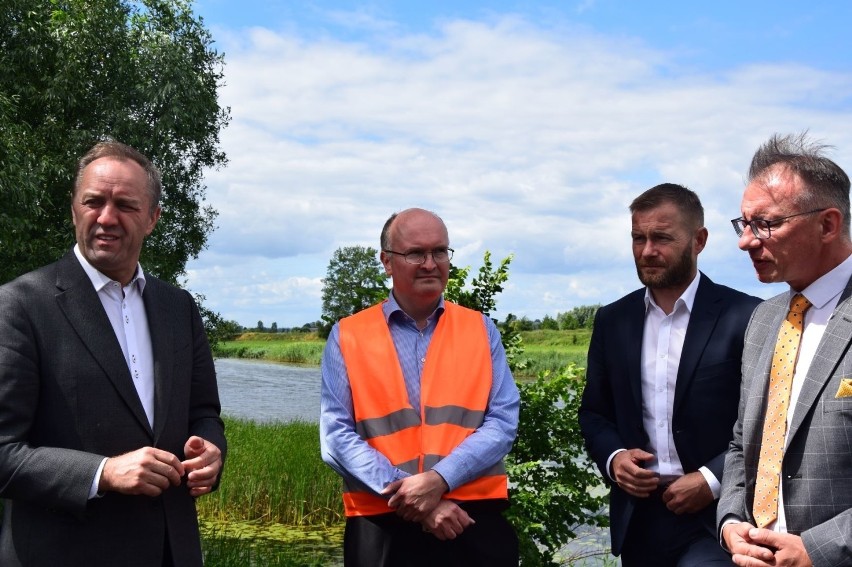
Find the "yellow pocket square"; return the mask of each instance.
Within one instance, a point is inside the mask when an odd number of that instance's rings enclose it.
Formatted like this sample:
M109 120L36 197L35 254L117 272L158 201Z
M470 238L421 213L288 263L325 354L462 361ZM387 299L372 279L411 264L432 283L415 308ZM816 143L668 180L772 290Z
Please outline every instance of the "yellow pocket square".
M836 394L834 398L839 398L852 397L852 378L842 378L840 384L840 385Z

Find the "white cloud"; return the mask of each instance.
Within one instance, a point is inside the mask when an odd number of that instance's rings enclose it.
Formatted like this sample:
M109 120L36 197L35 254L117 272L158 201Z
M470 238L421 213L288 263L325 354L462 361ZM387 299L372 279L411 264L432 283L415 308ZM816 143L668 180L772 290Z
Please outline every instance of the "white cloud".
M259 319L292 326L319 319L321 282L327 262L336 247L355 244L377 247L379 229L391 212L414 205L436 210L447 223L458 263L478 267L485 249L499 259L513 252L510 284L498 303L500 311L537 318L585 304L605 303L638 286L630 255L627 204L641 191L664 180L686 184L700 194L706 207L711 239L700 266L718 281L762 293L744 253L738 251L728 219L738 216L744 173L754 149L773 132L807 129L842 150L836 161L852 168L849 97L852 75L777 64L755 64L707 74L678 68L677 54L658 51L636 39L605 37L565 25L544 29L510 16L491 22L448 20L432 34L402 35L386 22L377 22L372 43L306 37L259 28L225 37L226 81L221 102L232 108L233 122L221 135L230 166L207 176L209 203L220 212L219 227L199 260L190 264L189 287L206 294L210 306L227 318L253 325Z

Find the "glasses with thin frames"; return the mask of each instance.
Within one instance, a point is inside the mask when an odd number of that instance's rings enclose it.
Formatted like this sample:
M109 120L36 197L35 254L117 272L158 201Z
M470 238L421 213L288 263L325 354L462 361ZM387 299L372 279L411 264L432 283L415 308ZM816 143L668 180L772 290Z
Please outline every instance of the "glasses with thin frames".
M452 248L442 248L429 251L414 251L403 253L390 250L384 250L385 253L402 256L406 263L418 265L425 263L428 254L430 255L435 263L443 263L448 262L452 259L454 251Z
M771 237L771 229L780 225L788 219L820 212L827 210L827 208L821 208L774 219L767 219L755 218L749 221L741 217L736 219L732 219L731 222L738 237L741 237L747 227L750 228L755 238L763 240Z

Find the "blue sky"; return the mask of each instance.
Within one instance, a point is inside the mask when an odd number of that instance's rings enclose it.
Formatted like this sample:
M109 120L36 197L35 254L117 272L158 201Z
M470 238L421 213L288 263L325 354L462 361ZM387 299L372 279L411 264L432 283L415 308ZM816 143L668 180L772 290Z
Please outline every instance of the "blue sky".
M686 184L703 198L710 238L698 266L717 281L766 298L784 287L759 285L745 253L739 251L728 219L738 216L744 175L754 149L774 132L809 132L836 148L830 156L852 173L852 49L846 29L852 15L852 2L638 2L618 0L563 2L242 1L202 0L194 4L227 61L220 100L232 110L232 121L221 137L230 165L206 176L209 203L221 213L207 250L188 265L187 287L205 295L211 308L244 325L296 326L320 318L322 279L333 250L353 244L376 246L381 225L392 212L415 205L433 209L447 222L458 265L478 267L486 249L499 259L513 253L509 284L498 300L498 318L510 313L535 319L583 305L612 301L639 286L631 258L627 206L638 193L662 181Z

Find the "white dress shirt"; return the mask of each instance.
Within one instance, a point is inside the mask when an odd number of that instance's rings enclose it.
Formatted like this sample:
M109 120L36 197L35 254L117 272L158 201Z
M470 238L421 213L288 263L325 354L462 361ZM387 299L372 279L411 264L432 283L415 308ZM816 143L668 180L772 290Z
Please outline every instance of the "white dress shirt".
M91 281L104 308L123 353L132 379L150 426L153 428L154 410L154 373L153 354L148 323L142 296L145 285L145 278L141 265L137 265L136 275L128 285L124 286L103 274L91 265L79 249L79 245L75 245L74 252L85 272ZM105 461L104 458L95 476L90 492L90 498L95 496Z

